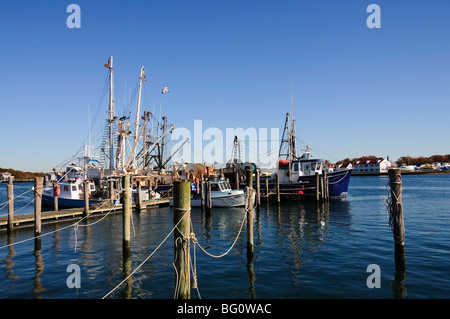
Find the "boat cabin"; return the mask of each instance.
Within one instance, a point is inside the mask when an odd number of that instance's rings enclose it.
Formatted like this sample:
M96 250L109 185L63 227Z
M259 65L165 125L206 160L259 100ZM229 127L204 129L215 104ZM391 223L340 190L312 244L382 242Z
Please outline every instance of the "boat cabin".
M83 183L77 182L61 182L60 184L59 182L60 190L59 197L69 199L83 199L84 189L83 191L84 186ZM51 188L44 188L43 191L43 195L49 196L52 197L54 196L54 191L53 187L49 187ZM95 190L95 184L91 182L89 184L89 193L94 192Z
M227 181L217 181L215 182L211 182L211 191L221 191L219 192L231 191L232 189L230 183Z

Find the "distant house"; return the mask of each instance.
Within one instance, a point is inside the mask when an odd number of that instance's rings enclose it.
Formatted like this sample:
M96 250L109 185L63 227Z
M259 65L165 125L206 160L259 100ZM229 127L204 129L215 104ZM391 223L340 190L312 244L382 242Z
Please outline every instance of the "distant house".
M387 172L390 167L392 167L392 165L389 161L388 159L380 158L373 158L369 159L357 160L355 164L354 171L356 173L374 173Z
M354 167L353 166L352 163L342 162L337 162L335 165L335 169L333 170L337 171L346 169L350 169Z
M8 181L8 180L11 175L9 172L0 172L0 182L4 182Z

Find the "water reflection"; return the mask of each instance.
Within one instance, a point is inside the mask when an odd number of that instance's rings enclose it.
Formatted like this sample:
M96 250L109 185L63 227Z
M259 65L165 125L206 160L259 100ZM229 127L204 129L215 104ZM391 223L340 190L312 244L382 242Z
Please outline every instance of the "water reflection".
M395 244L395 266L396 270L395 274L395 278L392 282L392 290L394 299L405 299L407 292L404 282L406 278L405 259L405 249L404 245Z
M14 263L13 259L16 255L16 252L14 248L14 238L12 234L13 233L9 233L8 232L7 237L8 252L7 258L4 259L5 266L6 278L10 280L10 282L16 281L19 277L19 276L15 274L14 269L15 261Z
M35 294L34 298L38 299L42 299L43 295L43 294L46 290L43 285L40 277L44 270L44 263L43 261L41 247L40 238L36 238L35 241L35 249L33 253L35 257L35 276L33 277L33 281L34 285L32 291L33 294Z

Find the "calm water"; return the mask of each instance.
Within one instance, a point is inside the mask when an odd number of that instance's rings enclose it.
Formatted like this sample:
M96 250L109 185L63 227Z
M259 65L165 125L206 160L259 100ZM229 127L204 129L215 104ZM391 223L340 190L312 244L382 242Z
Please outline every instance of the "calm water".
M233 249L223 258L212 258L196 248L196 265L199 291L202 298L287 298L398 298L450 298L450 207L449 203L450 175L430 176L403 176L403 200L406 235L405 240L406 277L403 282L396 282L393 237L388 225L385 205L387 177L351 177L348 199L331 200L329 204L283 204L280 208L264 207L256 214L254 223L255 259L252 265L247 264L245 226ZM17 230L10 239L5 232L0 233L0 298L102 298L124 279L124 274L134 270L161 242L173 227L171 208L160 208L133 215L131 254L131 263L122 263L121 215L112 215L95 224L99 219L93 218L75 231L74 227L64 228L74 221L43 227L42 234L61 229L41 239L41 251L34 250L34 241L18 242L33 237L33 229ZM173 239L172 235L151 258L125 283L108 298L174 298ZM191 218L198 242L212 254L220 255L229 248L238 232L243 218L243 209L214 209L210 217L198 209L192 209ZM381 270L381 288L368 289L366 282L369 274L366 270L369 264L378 264ZM81 288L67 288L66 281L70 274L66 270L69 264L79 264L81 272ZM32 187L32 183L16 183L15 188L16 197ZM15 202L16 210L29 203L33 196L29 193ZM5 184L0 184L0 204L6 201ZM33 212L32 204L20 212ZM198 298L197 291L192 289L191 298ZM10 247L3 247L11 242L18 243ZM5 207L0 215L8 213Z

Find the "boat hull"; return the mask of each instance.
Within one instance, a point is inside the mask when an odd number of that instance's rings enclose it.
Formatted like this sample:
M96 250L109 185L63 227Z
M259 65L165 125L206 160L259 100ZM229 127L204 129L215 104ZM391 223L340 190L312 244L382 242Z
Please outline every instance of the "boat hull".
M227 194L223 196L211 196L211 207L241 207L245 206L246 202L246 196L245 192L239 191L232 191L237 193L231 195ZM201 196L195 196L191 198L191 207L201 207ZM170 201L170 206L173 206L173 198L170 198L169 203ZM253 203L254 201L255 195L253 195Z
M58 198L58 207L61 208L69 208L84 207L84 199L70 199L59 197ZM45 206L49 206L53 207L54 205L54 197L52 196L42 195L42 205ZM99 200L89 200L89 205L97 204L102 202Z
M327 173L329 188L329 197L346 197L347 195L349 182L352 171L352 169L339 171ZM316 179L315 175L309 175L307 176L300 176L297 182L285 183L280 183L280 193L287 193L309 195L315 195L316 189Z

